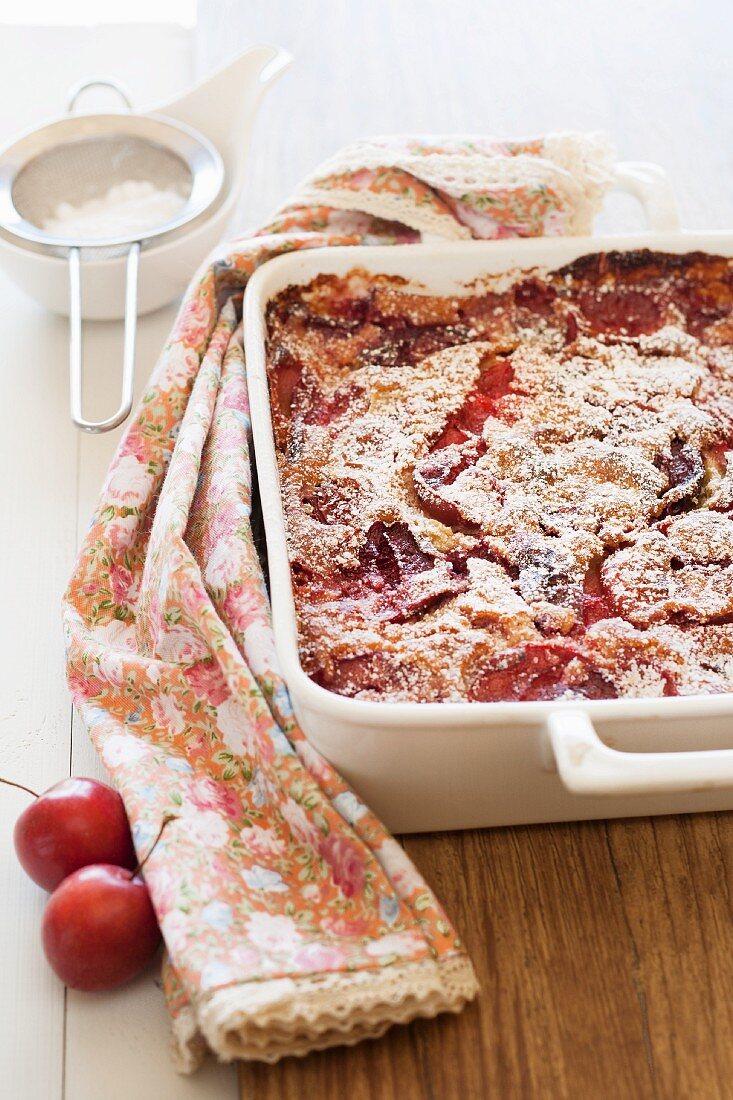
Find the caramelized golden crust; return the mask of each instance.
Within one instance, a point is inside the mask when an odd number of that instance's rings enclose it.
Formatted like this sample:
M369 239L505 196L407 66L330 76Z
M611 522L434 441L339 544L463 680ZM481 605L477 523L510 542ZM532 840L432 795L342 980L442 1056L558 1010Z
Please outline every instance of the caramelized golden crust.
M279 294L268 309L268 368L303 664L315 681L350 697L414 701L591 698L723 692L733 688L733 263L717 256L639 253L589 255L556 272L513 272L453 298L420 294L400 281L355 270L345 277L324 276Z

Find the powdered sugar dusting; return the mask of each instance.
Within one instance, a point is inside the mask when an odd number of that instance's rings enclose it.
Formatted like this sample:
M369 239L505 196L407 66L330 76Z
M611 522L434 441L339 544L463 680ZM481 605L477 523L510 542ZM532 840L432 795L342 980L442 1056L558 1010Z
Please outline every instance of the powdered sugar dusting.
M336 691L359 697L428 700L608 697L727 691L733 687L733 493L733 352L728 344L733 287L730 262L716 257L639 254L585 257L561 272L518 272L463 296L436 298L395 281L357 271L284 291L269 309L269 363L273 410L304 665L315 679Z

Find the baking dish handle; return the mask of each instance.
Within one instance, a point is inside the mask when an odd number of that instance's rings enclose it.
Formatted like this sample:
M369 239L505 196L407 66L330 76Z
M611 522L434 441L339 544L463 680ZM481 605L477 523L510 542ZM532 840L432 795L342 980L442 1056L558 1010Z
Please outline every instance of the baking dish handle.
M703 791L733 788L733 749L651 753L624 752L612 748L602 742L585 712L566 710L552 713L547 720L547 731L552 757L564 786L573 793L581 795L638 795L679 791L699 793Z
M653 163L641 162L620 162L615 165L613 189L631 194L639 201L644 210L649 229L655 232L677 232L680 228L680 219L676 198L667 175L662 167Z

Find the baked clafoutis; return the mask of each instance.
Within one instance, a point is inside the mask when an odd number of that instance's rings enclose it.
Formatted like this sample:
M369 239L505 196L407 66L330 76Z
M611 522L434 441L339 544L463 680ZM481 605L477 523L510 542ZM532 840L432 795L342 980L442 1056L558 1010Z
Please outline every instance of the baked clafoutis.
M268 374L303 668L319 684L342 695L374 701L519 701L711 694L733 690L733 261L700 253L681 255L639 252L590 254L558 270L517 271L479 281L455 296L433 296L402 280L354 270L345 277L325 276L281 292L268 305Z

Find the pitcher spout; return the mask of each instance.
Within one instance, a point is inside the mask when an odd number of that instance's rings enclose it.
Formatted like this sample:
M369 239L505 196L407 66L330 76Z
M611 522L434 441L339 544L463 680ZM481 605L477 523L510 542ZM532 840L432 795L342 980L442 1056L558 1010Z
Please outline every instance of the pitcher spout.
M147 110L177 119L202 133L218 148L224 160L227 174L227 188L236 190L241 182L252 127L262 93L288 68L292 58L288 52L271 46L262 46L248 49L179 98L155 105Z

